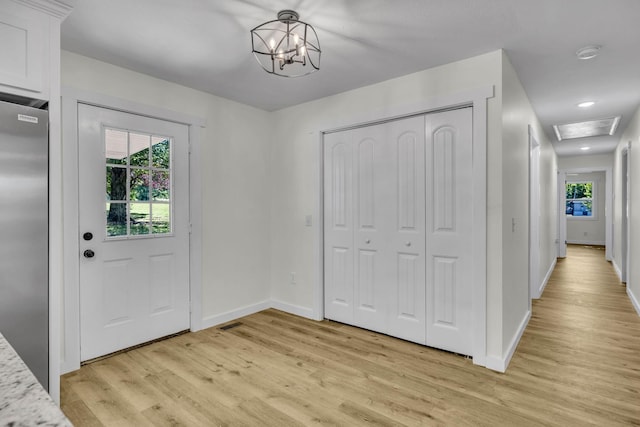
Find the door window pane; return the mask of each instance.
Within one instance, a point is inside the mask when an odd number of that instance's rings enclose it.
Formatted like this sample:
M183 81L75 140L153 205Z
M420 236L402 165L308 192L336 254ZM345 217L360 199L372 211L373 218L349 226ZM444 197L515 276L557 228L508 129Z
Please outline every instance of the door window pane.
M126 164L128 152L127 146L128 142L128 135L126 131L124 131L113 129L105 129L105 151L106 163L111 164Z
M106 233L108 237L121 236L127 236L127 227L126 220L127 216L126 212L127 208L127 203L114 203L106 202Z
M142 166L149 167L149 161L150 135L146 135L135 133L130 133L129 136L130 164L133 166Z
M171 139L167 137L128 131L119 129L104 129L105 153L106 233L107 237L120 237L168 234L172 232L171 219L172 200L170 196L172 175L171 164Z
M147 169L135 168L130 168L130 193L129 197L131 201L145 201L149 200L149 172Z
M126 175L127 169L122 167L106 166L106 201L126 201L127 188L126 185Z
M169 171L153 171L152 174L153 178L152 185L152 196L154 201L159 201L170 202L170 182L169 178L170 176Z
M171 232L170 211L170 204L164 203L154 203L151 205L152 209L152 234L163 234Z
M149 234L150 226L150 204L146 203L130 203L130 234L135 235Z
M153 146L152 153L152 166L156 168L170 169L170 142L167 138L161 137L152 137L152 142Z

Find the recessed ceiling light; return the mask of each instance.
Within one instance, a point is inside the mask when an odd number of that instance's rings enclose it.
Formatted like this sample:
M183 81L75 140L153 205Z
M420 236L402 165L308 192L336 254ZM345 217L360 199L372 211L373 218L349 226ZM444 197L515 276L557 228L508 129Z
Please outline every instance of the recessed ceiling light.
M580 59L585 60L595 58L599 53L602 47L603 46L597 45L589 45L591 46L586 46L576 51L576 56Z
M614 117L601 119L583 122L555 125L553 127L557 137L558 141L569 139L597 136L614 135L620 120L620 116Z
M579 148L584 151L590 150L590 147L586 147L587 146Z
M580 103L577 106L581 108L587 108L592 106L596 103L593 101L588 101Z

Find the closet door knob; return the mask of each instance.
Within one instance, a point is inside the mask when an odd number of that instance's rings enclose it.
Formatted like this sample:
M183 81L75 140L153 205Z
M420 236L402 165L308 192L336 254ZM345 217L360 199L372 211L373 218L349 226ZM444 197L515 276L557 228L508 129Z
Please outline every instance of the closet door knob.
M366 239L365 242L366 244L370 244L371 240L370 239Z
M407 241L405 245L408 247L412 246L411 245L411 242L408 241L408 243Z

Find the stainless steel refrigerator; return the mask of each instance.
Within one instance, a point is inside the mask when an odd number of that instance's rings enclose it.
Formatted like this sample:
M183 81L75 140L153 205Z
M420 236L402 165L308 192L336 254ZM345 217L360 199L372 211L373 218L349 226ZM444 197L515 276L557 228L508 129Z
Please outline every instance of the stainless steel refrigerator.
M49 346L48 283L48 111L0 101L0 331L25 362L43 386L48 390L48 350Z

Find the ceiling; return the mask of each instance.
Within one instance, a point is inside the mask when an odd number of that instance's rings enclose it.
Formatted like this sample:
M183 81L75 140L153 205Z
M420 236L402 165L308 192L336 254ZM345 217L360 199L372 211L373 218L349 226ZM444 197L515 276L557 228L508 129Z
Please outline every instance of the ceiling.
M502 48L506 51L558 155L611 153L640 102L640 24L640 1L636 0L239 0L77 0L73 13L62 24L62 48L67 50L263 109L272 111ZM322 50L321 70L313 75L291 79L266 74L252 57L249 30L265 21L275 19L278 10L294 8L300 15L300 19L313 25L318 33ZM623 117L614 136L586 138L557 142L551 125L618 116ZM602 45L601 55L591 60L579 60L574 53L580 48L592 44ZM588 100L597 101L593 107L581 110L576 104ZM592 148L587 153L579 149L586 144Z

